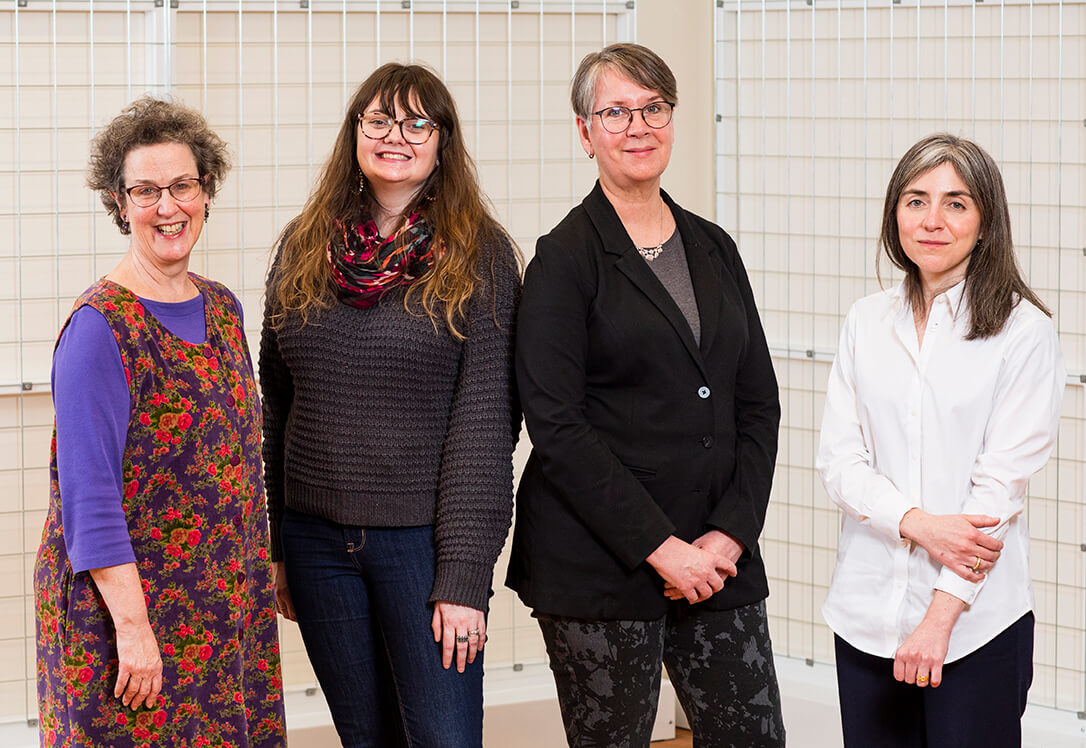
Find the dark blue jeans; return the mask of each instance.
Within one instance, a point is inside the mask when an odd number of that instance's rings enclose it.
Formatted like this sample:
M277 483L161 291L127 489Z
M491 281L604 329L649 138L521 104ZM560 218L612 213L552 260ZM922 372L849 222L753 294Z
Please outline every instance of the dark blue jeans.
M482 655L461 674L442 668L440 645L434 642L431 628L432 608L428 603L436 572L432 527L366 528L343 525L287 509L284 516L281 533L287 578L305 647L326 698L344 748L407 746L414 748L479 748L482 738Z

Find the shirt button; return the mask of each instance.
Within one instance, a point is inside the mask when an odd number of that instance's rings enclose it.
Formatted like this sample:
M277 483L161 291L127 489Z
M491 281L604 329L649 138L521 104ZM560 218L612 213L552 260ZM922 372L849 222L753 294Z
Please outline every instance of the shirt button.
M698 396L702 399L707 399L710 395L710 390L707 386L703 386L698 389Z
M702 437L701 442L704 447L708 449L713 446L714 440L712 436L707 435Z

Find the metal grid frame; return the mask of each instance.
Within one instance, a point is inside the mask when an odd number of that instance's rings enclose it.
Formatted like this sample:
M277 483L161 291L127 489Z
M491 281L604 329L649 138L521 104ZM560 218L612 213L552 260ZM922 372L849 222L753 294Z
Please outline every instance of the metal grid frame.
M636 36L637 10L627 0L409 0L15 0L0 9L0 69L11 70L0 76L0 143L12 146L0 164L0 316L0 610L0 722L35 716L32 567L48 500L48 446L52 415L49 397L49 361L56 332L79 291L118 262L125 245L82 182L90 136L126 103L144 91L175 96L205 112L212 126L233 145L235 166L213 207L212 220L193 255L193 269L227 282L243 302L251 350L256 352L264 274L275 233L300 208L355 86L374 66L389 60L422 59L440 72L459 99L468 143L500 219L528 254L542 226L557 221L591 186L595 171L581 157L565 94L573 69L585 51ZM538 632L510 594L493 599L489 667L542 659ZM315 685L295 630L283 627L286 687L300 689Z
M1086 515L1083 504L1085 379L1086 225L1086 121L1079 107L1086 98L1086 5L1058 0L1005 0L982 4L964 0L718 0L714 33L718 123L716 137L718 221L737 235L763 314L782 389L783 420L776 483L764 538L773 591L769 607L777 652L809 662L832 662L832 637L819 612L832 572L839 527L838 511L826 496L813 466L826 382L840 325L851 302L878 289L874 261L883 190L896 160L912 142L931 131L947 130L977 139L1000 162L1008 187L1021 261L1032 285L1052 307L1070 373L1058 445L1048 467L1031 482L1029 503L1038 626L1032 702L1086 715L1086 600L1083 596ZM883 263L884 285L899 281Z

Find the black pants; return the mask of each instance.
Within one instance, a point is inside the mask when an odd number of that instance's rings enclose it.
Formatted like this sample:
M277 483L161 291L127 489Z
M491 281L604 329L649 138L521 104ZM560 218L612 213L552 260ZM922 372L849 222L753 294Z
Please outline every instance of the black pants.
M838 682L845 747L854 748L1018 748L1021 744L1021 717L1025 710L1027 693L1032 680L1034 617L1032 612L1025 615L980 649L944 667L940 687L920 687L896 681L893 676L893 660L873 656L855 649L839 637L835 637Z
M556 682L568 743L574 748L647 748L659 698L662 661L665 665L693 730L695 746L710 748L783 746L785 734L764 601L730 611L713 611L678 601L666 617L655 621L591 621L538 615Z

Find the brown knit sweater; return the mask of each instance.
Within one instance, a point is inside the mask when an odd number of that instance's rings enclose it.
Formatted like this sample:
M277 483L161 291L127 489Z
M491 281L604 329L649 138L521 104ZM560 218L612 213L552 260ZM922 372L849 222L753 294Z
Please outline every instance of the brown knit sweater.
M341 303L312 314L306 326L291 318L278 331L271 327L265 312L259 361L264 420L263 450L273 560L282 560L279 530L284 506L347 525L388 527L434 525L437 565L431 601L443 600L485 610L494 566L510 525L512 506L512 452L520 422L512 376L512 334L520 281L511 247L505 240L480 252L479 283L459 329L468 339L459 342L439 320L436 327L425 314L408 314L403 305L404 288L389 293L377 306L363 310Z

